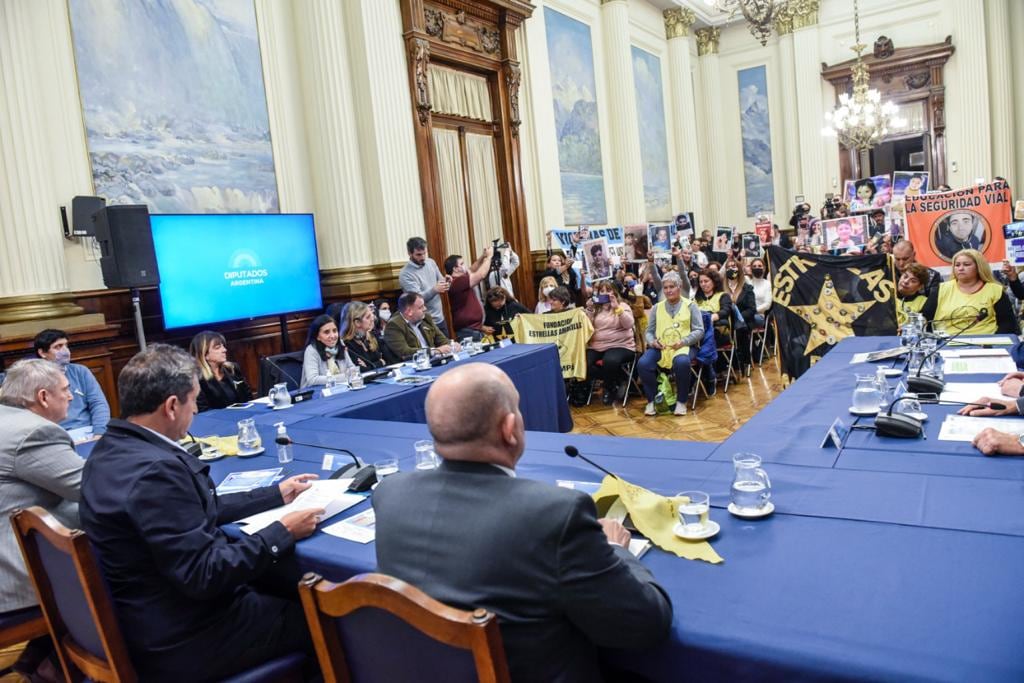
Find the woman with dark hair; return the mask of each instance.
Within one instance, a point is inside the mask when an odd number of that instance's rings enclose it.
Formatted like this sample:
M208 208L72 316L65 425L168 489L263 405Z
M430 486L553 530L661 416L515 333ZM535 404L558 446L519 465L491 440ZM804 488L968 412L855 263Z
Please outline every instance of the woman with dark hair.
M725 292L735 303L745 324L741 327L736 329L737 354L742 374L747 375L751 368L750 341L750 332L754 325L757 311L755 293L752 285L746 279L741 263L736 260L730 260L725 263Z
M313 320L308 333L304 355L300 388L327 384L331 377L345 374L350 367L355 367L343 346L339 345L339 334L337 324L330 315L321 314Z
M361 302L353 302L347 307L346 318L342 342L351 360L363 371L384 367L384 363L378 341L373 333L376 322L375 316L369 305Z
M720 275L709 268L699 273L698 286L694 299L699 309L710 313L712 322L715 327L716 342L720 347L729 342L728 327L732 312L732 298L728 293L724 292Z
M615 286L609 281L603 281L596 284L594 297L588 300L586 313L595 327L586 351L588 370L588 382L600 377L603 387L602 400L605 405L611 405L620 385L625 378L622 367L635 359L636 348L633 316L630 307L621 302Z
M200 377L199 381L200 391L197 397L197 410L201 412L211 409L225 408L229 405L247 402L252 398L252 391L236 365L227 361L227 352L225 338L217 332L207 330L199 333L191 340L189 352L195 359L200 370Z
M389 300L382 298L377 298L373 303L376 318L373 333L378 340L382 339L384 327L386 326L392 315L392 306Z
M529 313L528 309L514 298L512 294L502 287L496 286L486 291L484 309L485 315L482 330L485 334L492 335L495 339L510 338L514 335L509 321L522 313Z
M548 296L548 301L550 305L549 310L545 313L561 312L569 309L573 307L572 296L568 288L563 286L557 286Z

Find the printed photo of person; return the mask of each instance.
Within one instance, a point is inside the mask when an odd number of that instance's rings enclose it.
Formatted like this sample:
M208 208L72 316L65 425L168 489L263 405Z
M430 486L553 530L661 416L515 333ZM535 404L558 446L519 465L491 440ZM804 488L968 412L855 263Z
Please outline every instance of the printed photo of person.
M624 244L613 244L609 243L608 248L608 255L614 267L622 266L624 253Z
M672 247L672 226L668 225L655 225L653 224L648 227L649 233L649 242L653 250L656 254L670 252Z
M674 221L674 237L676 243L685 246L691 242L695 234L693 212L685 212L676 215Z
M588 278L591 282L612 277L612 265L607 238L602 237L582 243L582 247Z
M887 231L887 210L880 208L875 208L867 214L867 237L869 241L878 243Z
M890 203L892 196L892 181L888 175L878 175L853 181L853 195L845 194L850 212L863 211L878 207L883 207Z
M935 252L945 260L951 262L956 253L964 249L975 249L983 253L988 245L989 237L989 228L986 221L980 214L968 209L961 209L947 212L933 225L932 240Z
M919 196L928 192L928 182L929 174L926 172L915 172L895 171L893 179L893 186L892 195L895 202L898 198Z
M742 235L742 248L744 258L760 258L762 255L762 247L760 238L757 233L746 233Z
M647 224L642 224L638 225L624 226L624 257L627 261L638 262L646 261L649 253L648 230Z
M843 252L863 247L865 230L863 225L864 215L858 215L839 218L822 222L825 233L825 241L829 250Z
M718 226L716 230L712 248L712 252L722 253L726 253L732 244L733 238L734 228L730 227Z
M907 238L905 209L901 208L891 208L887 215L888 233L894 242L898 240Z
M850 179L844 181L842 197L843 203L849 205L856 195L855 181Z

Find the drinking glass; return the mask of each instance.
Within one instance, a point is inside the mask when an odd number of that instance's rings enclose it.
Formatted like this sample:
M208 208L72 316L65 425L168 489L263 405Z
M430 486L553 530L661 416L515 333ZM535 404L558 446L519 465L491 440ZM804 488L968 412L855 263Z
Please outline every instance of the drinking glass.
M415 352L413 359L416 368L420 370L425 370L430 369L430 352L425 349L420 349Z
M389 458L376 461L374 465L378 481L382 480L387 476L397 473L399 470L398 460L395 458Z
M282 382L274 385L268 395L274 407L279 408L287 406L291 404L291 397L287 387L287 383Z
M731 502L742 511L748 512L759 511L767 504L771 494L771 482L766 472L761 466L762 462L760 456L752 453L738 453L733 455L734 471L734 477L731 490Z
M468 336L461 339L461 344L462 350L468 353L473 350L474 346L473 337Z
M901 345L909 349L915 347L918 342L920 331L917 326L916 323L907 321L900 329L901 339Z
M347 371L348 380L349 384L352 389L360 389L365 386L361 371L358 367L350 367Z
M256 428L255 423L253 418L246 418L237 422L238 430L238 447L240 453L251 453L258 450L261 446L261 438Z
M852 402L853 409L858 412L862 412L877 411L881 400L881 393L877 385L875 375L857 375L857 382L853 393Z
M434 443L429 440L419 440L414 443L415 457L415 466L417 470L431 470L437 468L439 463L436 455L434 451Z
M709 514L709 494L701 491L685 491L677 494L677 497L687 497L690 502L680 503L678 507L678 515L684 534L695 535L702 533L706 530Z

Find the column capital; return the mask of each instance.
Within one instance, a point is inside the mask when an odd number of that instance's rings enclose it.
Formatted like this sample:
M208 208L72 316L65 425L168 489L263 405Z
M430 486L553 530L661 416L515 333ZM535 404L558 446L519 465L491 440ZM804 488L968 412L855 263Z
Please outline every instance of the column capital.
M602 6L617 2L627 3L629 1L627 0L600 0L600 3Z
M694 32L696 39L698 52L698 56L702 56L710 54L718 54L721 31L716 27L713 26L699 29Z
M776 31L779 36L784 35L799 29L818 24L818 13L820 5L820 0L788 0L780 6L774 21Z
M663 14L666 34L666 39L685 37L689 34L690 29L696 21L696 17L694 12L688 8L679 7L664 10Z

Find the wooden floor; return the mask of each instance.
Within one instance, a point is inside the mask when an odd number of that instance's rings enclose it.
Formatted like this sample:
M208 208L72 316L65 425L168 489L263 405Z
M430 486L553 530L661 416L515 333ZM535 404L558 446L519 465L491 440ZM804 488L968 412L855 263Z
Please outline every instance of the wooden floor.
M727 394L723 390L725 382L719 381L717 394L709 399L699 398L696 409L681 417L662 415L651 417L643 416L646 401L638 396L632 396L624 409L619 401L611 406L603 405L596 391L589 407L571 408L574 425L573 433L698 441L723 441L782 391L782 381L778 366L774 359L766 359L762 366L754 366L750 377L731 383Z

